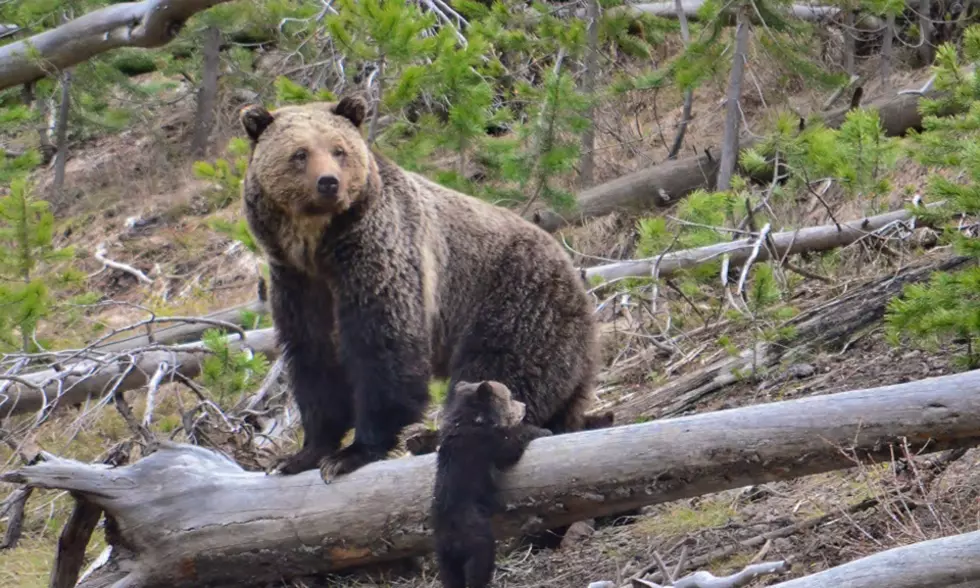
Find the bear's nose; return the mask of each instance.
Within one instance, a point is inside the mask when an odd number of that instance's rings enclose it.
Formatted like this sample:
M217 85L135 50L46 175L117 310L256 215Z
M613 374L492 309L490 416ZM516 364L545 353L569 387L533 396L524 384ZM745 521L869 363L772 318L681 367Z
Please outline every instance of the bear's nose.
M326 198L334 198L337 196L339 189L339 181L337 177L332 175L323 175L318 178L317 185L317 191L320 196Z

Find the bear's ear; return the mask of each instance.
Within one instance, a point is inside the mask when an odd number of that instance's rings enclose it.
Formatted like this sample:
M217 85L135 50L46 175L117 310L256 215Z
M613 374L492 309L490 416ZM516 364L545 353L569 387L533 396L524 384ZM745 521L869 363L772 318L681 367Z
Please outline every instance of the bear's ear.
M239 111L239 116L241 124L249 138L253 141L258 141L261 135L274 120L273 115L266 109L262 106L257 104L251 104L242 107Z
M355 127L360 128L366 116L368 107L364 99L358 96L349 96L341 99L336 105L333 110L334 114L347 118Z

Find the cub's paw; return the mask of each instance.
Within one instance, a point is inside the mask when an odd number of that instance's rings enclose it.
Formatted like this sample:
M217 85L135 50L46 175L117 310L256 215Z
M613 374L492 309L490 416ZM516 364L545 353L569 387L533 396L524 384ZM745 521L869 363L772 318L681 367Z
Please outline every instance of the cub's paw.
M306 471L316 469L319 461L318 454L305 448L290 456L285 457L277 461L266 473L270 475L294 475Z
M411 454L416 456L423 455L435 452L438 447L438 430L426 430L417 433L405 439L405 444L406 448Z
M382 460L385 455L368 449L355 442L330 456L322 458L319 463L319 467L322 480L328 484L336 478L350 473L374 461Z

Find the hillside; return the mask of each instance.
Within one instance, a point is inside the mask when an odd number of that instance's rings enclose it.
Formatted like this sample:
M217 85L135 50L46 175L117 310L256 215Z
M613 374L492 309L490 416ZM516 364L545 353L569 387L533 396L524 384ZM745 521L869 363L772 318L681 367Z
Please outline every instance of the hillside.
M934 18L927 43L917 42L922 23L910 7L861 3L857 17L794 18L783 3L706 3L681 24L666 8L656 15L606 0L590 34L590 3L454 2L219 2L190 18L172 40L151 48L119 47L29 83L3 85L5 46L111 4L86 0L65 13L37 0L0 3L0 21L22 29L0 41L0 295L1 397L0 475L17 470L44 452L85 462L131 464L148 454L149 441L167 439L219 449L250 471L261 471L300 445L302 431L275 358L239 351L212 332L191 351L173 345L201 340L205 326L232 332L272 326L256 301L265 262L244 225L239 183L249 157L237 110L249 102L281 105L361 93L380 106L370 121L378 148L402 166L535 219L564 243L576 265L593 272L589 286L601 325L602 361L597 410L613 410L617 426L908 382L975 369L975 224L977 91L972 71L980 38L970 14ZM499 543L495 585L514 587L584 586L606 580L618 587L665 566L726 575L763 561L786 561L790 572L757 578L744 586L771 585L825 570L893 547L978 530L976 449L910 455L897 445L891 461L785 479L644 507L639 515L575 525L561 544L533 548L512 538ZM0 506L0 586L45 587L75 501L68 492L4 484ZM32 371L58 370L81 357L121 376L79 399L6 416ZM284 570L289 586L440 586L430 556L318 578ZM940 201L947 203L839 243L768 255L778 233L851 221ZM650 270L602 280L607 265L640 258L656 265L674 253L745 238L753 255L743 263L715 257L655 276ZM740 57L739 23L748 30L735 109L730 108L732 56ZM82 571L108 546L102 522L84 549ZM162 359L133 386L119 385L153 352ZM189 378L173 370L177 351L199 358ZM577 214L612 194L622 203L583 219ZM669 156L685 111L692 113L675 158ZM717 186L718 168L738 156L726 186ZM724 144L729 122L741 137L738 151ZM192 333L176 339L159 329L176 325ZM157 340L120 343L154 330ZM202 323L194 318L246 306ZM434 382L433 399L444 397L444 383Z

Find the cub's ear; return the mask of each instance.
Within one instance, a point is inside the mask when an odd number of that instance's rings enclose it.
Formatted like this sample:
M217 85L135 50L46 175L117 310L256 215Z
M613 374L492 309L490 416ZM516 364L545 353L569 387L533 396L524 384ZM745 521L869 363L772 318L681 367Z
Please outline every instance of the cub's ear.
M249 138L253 141L258 141L261 135L274 120L273 116L267 109L260 105L256 104L246 105L239 109L239 116L242 126Z
M360 128L367 114L368 105L364 99L358 96L349 96L341 99L336 105L333 110L334 114L347 118L355 127Z

